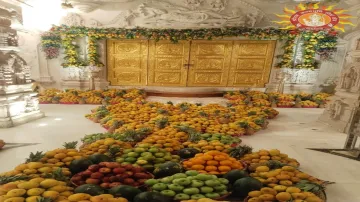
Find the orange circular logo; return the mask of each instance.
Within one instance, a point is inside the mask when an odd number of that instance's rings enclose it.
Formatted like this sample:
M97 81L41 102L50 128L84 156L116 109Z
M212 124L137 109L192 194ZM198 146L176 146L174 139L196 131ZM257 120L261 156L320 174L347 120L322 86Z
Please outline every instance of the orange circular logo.
M330 11L323 10L317 9L310 9L308 10L300 11L292 15L290 19L291 23L299 29L319 30L326 29L332 29L335 25L339 23L339 17L334 13Z

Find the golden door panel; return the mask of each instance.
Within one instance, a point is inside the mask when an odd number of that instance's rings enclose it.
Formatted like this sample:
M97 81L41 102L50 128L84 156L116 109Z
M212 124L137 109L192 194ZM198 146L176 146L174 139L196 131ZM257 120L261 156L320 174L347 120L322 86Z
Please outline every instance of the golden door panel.
M169 41L161 41L157 42L153 41L150 41L149 55L148 84L155 86L186 86L187 78L187 73L186 64L188 63L190 43L189 41L181 41L175 44Z
M192 41L190 55L190 60L188 82L188 86L226 86L227 84L229 70L231 57L232 46L233 42L231 41L202 41Z
M146 85L147 79L148 53L148 40L108 40L107 45L108 76L108 80L110 83L110 85Z
M266 83L268 83L269 78L273 60L276 41L235 41L233 50L232 54L230 74L228 86L243 86L260 87L264 87Z

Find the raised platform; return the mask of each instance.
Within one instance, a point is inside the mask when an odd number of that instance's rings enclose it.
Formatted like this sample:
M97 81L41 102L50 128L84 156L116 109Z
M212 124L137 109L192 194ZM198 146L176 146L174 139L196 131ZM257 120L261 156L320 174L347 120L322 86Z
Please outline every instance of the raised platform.
M9 128L27 123L41 118L45 117L45 115L43 112L39 111L35 111L27 113L26 113L16 116L10 118L6 118L0 119L0 128Z

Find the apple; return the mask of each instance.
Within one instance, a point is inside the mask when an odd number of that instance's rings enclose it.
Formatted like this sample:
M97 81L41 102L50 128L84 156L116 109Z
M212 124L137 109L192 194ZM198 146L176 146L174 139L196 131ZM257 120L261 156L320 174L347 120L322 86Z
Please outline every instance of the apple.
M100 186L105 189L111 188L110 187L110 183L101 183Z
M153 161L156 163L160 163L158 164L162 163L165 163L167 161L165 159L161 158L157 158Z
M170 155L166 155L162 158L165 159L167 161L168 161L172 160L172 156Z
M189 176L195 176L199 174L199 172L192 170L188 171L186 171L185 174Z
M133 149L124 149L123 152L125 154L129 153L133 151Z
M166 190L168 186L164 183L158 183L154 185L153 184L152 189L155 190L159 191Z
M127 170L121 167L117 167L119 168L115 168L111 171L116 174L121 174L125 172Z
M214 178L214 180L219 178L215 175L210 175L213 180Z
M172 176L168 176L170 177L167 177L160 179L160 182L165 183L171 183L172 182L174 178Z
M219 180L206 180L205 183L206 185L211 187L215 187L221 184Z
M183 191L183 193L190 195L199 194L200 192L201 191L197 188L185 188Z
M80 173L80 175L84 177L90 177L93 172L89 170L86 170Z
M197 174L199 175L195 176L195 179L203 181L210 180L212 179L212 176L207 174Z
M123 165L122 167L129 171L131 171L133 169L133 165L129 164L125 164L127 165Z
M134 185L132 184L136 181L135 180L131 178L127 178L123 180L123 183L127 185Z
M174 179L185 178L187 177L187 175L183 173L179 173L175 174L172 176Z
M98 165L90 165L88 168L89 171L93 172L97 172L100 168L100 166Z
M114 168L120 167L120 164L116 162L106 162L106 167L109 168L113 169Z
M229 184L229 180L228 180L224 178L218 178L218 179L221 183L225 185Z
M189 176L185 178L189 180L191 181L196 179L195 178L194 176L193 176Z
M123 184L119 182L114 182L110 184L110 188L115 187Z
M200 188L201 192L202 193L206 193L204 194L209 193L210 193L214 191L214 188L210 187L205 187L207 186L203 187Z
M150 178L148 174L144 173L135 173L134 176L136 179L146 179Z
M148 179L150 180L146 180L145 183L146 185L151 186L155 185L155 184L159 183L159 181L155 179Z
M212 199L219 198L220 196L220 194L216 193L209 193L205 194L206 197Z
M86 184L93 184L97 185L101 182L99 181L101 180L97 179L88 178L87 180L86 178L86 182L85 180Z
M161 193L162 194L166 196L173 197L176 195L176 192L172 190L162 190Z
M191 183L191 185L189 186L194 187L200 187L204 186L204 182L199 180L192 180Z
M227 190L227 186L223 184L221 184L214 187L214 188L217 192L221 192L222 191Z
M191 198L191 199L196 200L198 200L202 198L206 198L204 195L200 194L194 194L196 195L192 195Z
M223 196L229 193L227 190L224 190L220 192L216 192L221 196Z
M126 171L125 174L127 174L129 176L133 176L134 173L131 171Z
M110 177L104 177L103 176L102 181L107 183L110 182ZM119 177L119 176L118 175L118 177Z
M147 156L152 156L152 153L150 152L145 152L141 153L141 155L142 157Z
M172 182L172 183L184 186L191 184L191 181L185 178L181 178L177 179L174 179Z
M126 154L128 155L126 156L131 157L135 157L135 158L139 156L139 154L135 152L130 152Z
M101 168L100 167L99 172L104 173L110 173L112 170L109 168L103 167L105 168Z
M170 184L172 185L168 185L168 187L171 191L172 190L176 192L179 192L183 190L185 188L183 186L175 184Z
M152 153L156 153L159 152L159 149L154 147L152 149L151 147L148 151Z
M174 200L183 201L181 200L186 200L190 199L190 196L186 194L181 193L176 195L175 194Z
M116 162L121 163L123 163L125 160L125 158L119 157L117 159L116 157Z
M134 152L141 153L145 152L146 150L143 148L136 148L135 147Z
M104 177L103 173L97 172L91 174L91 178L98 179L100 179Z
M141 167L134 167L131 171L135 173L141 173L145 171L145 169Z
M164 157L166 155L163 153L158 152L154 154L155 157L160 158Z

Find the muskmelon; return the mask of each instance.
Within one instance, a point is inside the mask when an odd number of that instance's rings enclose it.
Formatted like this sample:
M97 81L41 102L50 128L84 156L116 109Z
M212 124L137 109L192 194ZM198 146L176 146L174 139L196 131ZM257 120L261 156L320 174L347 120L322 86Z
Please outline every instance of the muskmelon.
M88 194L92 196L96 196L99 195L104 194L104 189L97 185L91 184L86 184L82 185L78 187L74 190L74 193L83 193Z
M168 196L162 195L161 193L155 192L143 192L137 195L136 195L133 201L134 202L173 202L173 198Z
M141 190L137 188L131 186L125 185L122 185L114 187L109 190L109 194L110 194L116 197L121 197L125 198L129 201L133 201L134 197L140 193L141 193Z
M77 159L72 161L69 166L69 169L73 175L86 170L89 166L93 164L88 158L80 158L82 159Z
M182 171L182 166L180 164L173 162L167 162L160 165L154 170L153 174L154 174L156 178L161 178L173 175L174 174L183 172Z
M231 184L233 184L236 180L246 177L250 176L249 175L246 171L242 170L233 170L229 171L229 172L225 174L223 178L225 178L230 181L228 182Z
M91 162L95 164L99 164L101 162L111 162L112 160L109 156L102 154L92 154L94 155L90 155L88 158Z
M234 196L242 197L246 197L250 191L260 190L263 186L262 183L258 180L252 177L245 177L235 181L235 182L233 185L233 192Z

